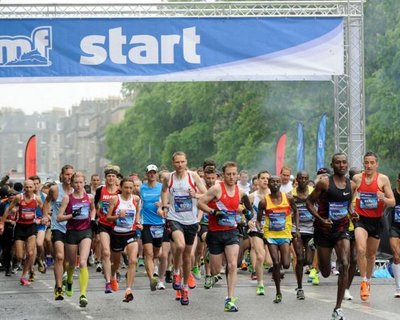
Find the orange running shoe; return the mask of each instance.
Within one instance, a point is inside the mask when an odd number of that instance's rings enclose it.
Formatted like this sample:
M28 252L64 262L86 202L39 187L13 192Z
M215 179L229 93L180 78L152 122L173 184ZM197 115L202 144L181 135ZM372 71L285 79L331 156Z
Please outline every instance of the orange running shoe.
M190 273L190 275L188 279L188 285L190 289L194 289L196 286L196 280L192 273Z
M115 279L111 279L110 283L111 285L112 290L115 292L119 290L119 285L117 280Z
M360 297L363 302L367 301L370 295L370 284L366 281L362 281L360 285Z
M246 271L248 269L248 265L244 260L241 264L241 270Z
M181 275L179 274L173 274L173 289L176 290L180 290L181 288Z
M182 289L181 290L181 296L180 301L181 305L188 305L189 303L189 290L184 288Z
M179 301L181 298L181 290L176 290L175 299L175 300Z

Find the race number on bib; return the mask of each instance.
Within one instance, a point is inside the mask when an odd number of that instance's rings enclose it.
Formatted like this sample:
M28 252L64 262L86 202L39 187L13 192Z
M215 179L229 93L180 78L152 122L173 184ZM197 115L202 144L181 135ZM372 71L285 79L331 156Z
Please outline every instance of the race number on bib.
M400 223L400 205L396 206L395 205L394 212L394 222L399 223Z
M24 220L33 220L35 217L35 208L22 208L21 213L21 219Z
M237 227L236 216L237 215L235 211L220 211L217 216L217 221L218 225L228 227Z
M363 209L374 209L378 208L378 200L377 193L367 192L361 192L360 195L360 208Z
M155 226L150 226L150 232L153 238L156 239L162 238L164 233L164 226L162 225L157 225Z
M269 230L272 231L281 231L285 230L286 220L286 213L284 212L274 212L269 214L269 220L270 218L269 225Z
M193 205L191 196L187 195L189 196L175 196L174 199L174 204L175 212L183 212L192 211L192 207Z
M346 202L329 202L329 219L336 221L340 220L346 217L348 213L348 201L344 201Z
M74 204L72 207L72 212L74 221L75 220L81 220L88 219L89 215L89 208L88 204L82 203L78 203L80 204Z
M305 203L299 203L298 205L297 203L297 208L299 215L299 221L302 222L309 222L313 220L313 216L312 215L307 208Z

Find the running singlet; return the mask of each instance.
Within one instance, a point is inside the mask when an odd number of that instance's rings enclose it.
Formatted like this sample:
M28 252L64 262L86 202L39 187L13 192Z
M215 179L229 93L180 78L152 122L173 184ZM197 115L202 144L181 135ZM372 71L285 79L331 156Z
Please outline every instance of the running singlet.
M379 201L377 196L377 192L381 190L378 185L378 181L379 173L376 173L371 183L369 184L366 183L366 178L365 173L362 173L361 179L361 183L357 190L358 194L356 201L355 211L361 216L372 218L378 218L382 217L384 209L384 205L383 201Z
M297 189L296 187L292 189L292 194L294 198L297 209L297 210L299 217L299 223L300 233L305 234L313 234L314 228L313 229L313 224L314 218L307 208L306 205L306 199L300 199L298 196ZM307 189L308 195L311 194L314 188L310 186L307 186ZM295 225L293 228L293 232L295 232Z
M240 194L239 187L235 184L234 190L234 194L231 198L228 193L223 182L219 182L221 187L221 196L219 200L215 201L212 201L207 205L211 208L215 210L221 211L224 213L217 217L213 215L209 215L208 231L221 231L232 230L237 228L237 210L239 209L240 201Z
M352 200L351 184L350 180L346 177L346 185L344 189L340 189L335 185L332 174L329 178L329 185L328 189L322 196L318 204L318 212L321 217L326 219L330 219L333 223L330 229L325 225L318 219L315 220L314 223L315 228L319 230L323 230L326 232L343 232L348 231L349 223L349 218L348 214L350 205Z
M74 230L81 231L86 230L91 228L90 205L91 207L89 195L86 193L84 193L83 198L75 198L72 193L69 196L69 201L66 209L64 214L72 214L73 218L67 221L67 225L66 226L67 230Z
M51 224L51 230L57 230L63 233L66 233L66 227L67 221L63 221L61 222L57 221L57 216L62 203L62 201L65 195L64 189L62 183L58 183L57 185L58 191L58 195L56 200L52 202L51 207L52 205Z
M252 219L252 220L255 224L257 220L258 207L260 200L260 196L256 191L254 194L254 198L252 206L253 206L253 210L255 213L253 218ZM263 227L265 223L265 211L263 211L261 223L261 227ZM259 232L259 231L256 226L253 229L249 228L248 232Z
M163 225L166 221L158 215L157 211L158 207L156 206L156 202L160 202L160 199L162 187L161 183L157 182L156 187L149 187L147 183L142 184L140 187L140 197L142 201L141 212L141 218L143 221L143 225Z
M114 222L111 222L107 220L107 216L110 200L111 202L112 197L118 194L118 190L116 193L109 193L106 186L102 186L101 189L100 199L99 204L99 222L103 225L109 226L112 227L114 226Z
M280 204L275 204L273 203L270 195L266 195L266 219L264 227L264 238L281 238L292 239L292 225L291 208L286 193L282 192L281 193L282 200Z
M123 209L126 212L124 217L116 219L115 224L113 228L114 233L118 233L125 234L134 232L136 228L136 220L137 206L132 194L128 200L123 200L119 193L118 199L113 212L118 217Z
M191 173L192 172L188 171L182 179L178 179L175 172L171 173L169 185L169 200L170 206L168 214L168 220L173 220L178 222L184 225L191 225L197 223L197 200L191 197L189 192L191 188L192 189L197 190L192 180Z
M21 194L21 196L19 204L19 211L18 218L16 222L20 224L28 225L36 223L35 221L36 217L36 210L38 206L37 196L34 193L33 197L30 202L26 202L25 199L24 194Z

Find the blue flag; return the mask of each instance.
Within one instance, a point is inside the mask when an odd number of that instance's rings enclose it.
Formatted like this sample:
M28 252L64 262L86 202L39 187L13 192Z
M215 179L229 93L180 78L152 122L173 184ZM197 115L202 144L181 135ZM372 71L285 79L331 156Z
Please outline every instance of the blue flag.
M317 154L316 161L316 171L320 168L325 167L324 160L325 162L325 150L326 130L326 113L324 113L321 117L318 129L317 136L317 145L316 156Z
M304 128L303 124L299 123L298 124L298 135L297 154L297 172L304 170Z

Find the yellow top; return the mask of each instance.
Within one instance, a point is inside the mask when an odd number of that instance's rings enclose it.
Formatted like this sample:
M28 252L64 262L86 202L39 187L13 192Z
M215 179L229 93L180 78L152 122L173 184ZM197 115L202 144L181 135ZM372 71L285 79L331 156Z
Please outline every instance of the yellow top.
M283 238L292 239L291 229L292 231L292 224L291 209L286 193L281 192L282 199L281 203L277 205L272 202L270 195L266 195L266 218L264 226L264 238Z

